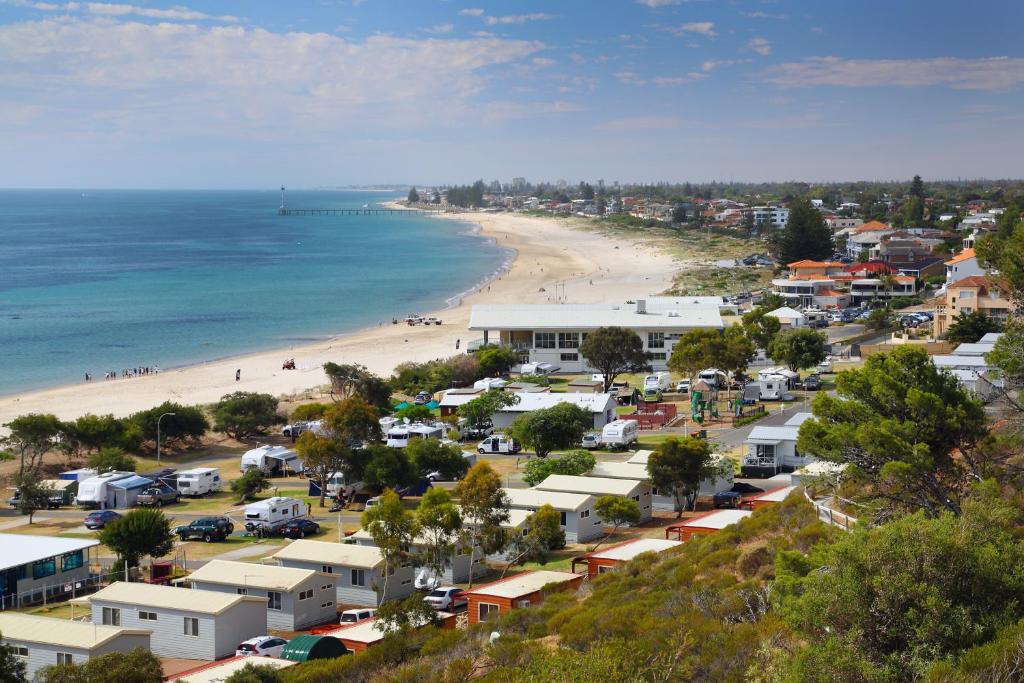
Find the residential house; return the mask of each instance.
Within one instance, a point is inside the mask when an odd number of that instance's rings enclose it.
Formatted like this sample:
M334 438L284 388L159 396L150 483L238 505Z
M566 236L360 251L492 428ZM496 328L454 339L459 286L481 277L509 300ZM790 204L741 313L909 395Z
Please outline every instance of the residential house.
M898 231L897 229L878 221L869 221L851 231L847 237L847 254L850 258L857 259L863 254L878 246L884 238Z
M133 629L147 629L151 631L150 650L157 656L189 659L214 660L233 655L238 644L250 638L267 634L267 598L216 591L188 589L145 583L116 582L89 596L75 601L91 606L92 622L97 625L118 626Z
M468 547L459 544L447 559L447 564L439 579L445 584L464 583L470 581L470 568L472 563L474 578L487 572L486 564L482 561L483 557L482 551L478 547L472 557ZM346 543L375 547L372 535L365 529L360 529L346 538ZM409 551L416 553L422 552L428 544L427 538L415 537ZM428 568L422 565L415 565L413 573L418 573Z
M603 523L594 510L595 496L584 494L557 492L534 489L514 489L507 488L503 489L510 502L510 508L534 512L545 504L550 505L560 514L560 526L565 531L567 543L582 543L600 537L603 533Z
M863 225L864 221L859 218L854 218L839 216L833 216L825 220L826 224L834 233L843 230L853 230Z
M597 575L611 571L622 564L630 561L642 554L650 552L655 553L661 553L682 545L681 541L667 539L647 538L638 538L608 546L600 550L588 553L572 560L571 569L575 574L577 564L586 565L588 578L593 578Z
M98 625L85 622L12 612L0 612L0 643L10 648L10 653L26 665L27 678L31 680L40 669L48 666L86 663L90 658L114 652L126 653L137 648L150 650L150 630Z
M930 277L944 275L945 271L944 261L941 257L929 256L910 262L899 264L898 274L914 277L919 280L923 280Z
M785 299L789 308L796 308L816 307L821 308L845 308L849 302L849 294L838 288L837 277L808 276L807 278L788 277L784 278L776 278L771 281L774 292Z
M315 569L256 564L214 559L193 572L186 579L194 589L241 595L258 596L264 599L266 608L266 623L269 628L287 631L301 630L333 620L337 612L335 605L335 577Z
M739 522L752 514L750 510L730 509L721 509L695 516L684 521L667 526L665 530L665 538L667 539L674 534L679 541L687 541L696 536L715 533L726 527Z
M797 310L789 307L781 307L766 314L766 315L777 318L783 328L789 329L802 327L806 326L806 317Z
M534 487L539 490L592 495L598 498L605 496L612 496L632 500L637 503L640 511L640 523L648 521L652 518L652 491L650 483L644 480L621 479L590 476L576 476L553 474Z
M762 226L767 223L773 228L783 228L787 224L790 212L790 209L781 207L757 206L751 208L755 225Z
M797 486L791 485L772 489L766 492L744 500L740 506L753 510L772 505L777 504L785 500Z
M452 388L444 392L439 403L440 417L447 417L456 414L459 407L483 395L487 390L483 387L477 387Z
M23 534L0 534L0 609L11 609L26 604L47 602L67 597L82 589L90 580L90 565L99 542L94 539L81 539Z
M524 608L542 603L546 591L557 590L576 590L584 579L584 575L567 572L537 570L525 572L469 590L465 594L468 600L467 617L470 625L494 619L515 609Z
M786 264L791 277L795 279L804 279L827 278L843 273L847 265L841 262L823 261L818 261L807 259Z
M675 310L648 310L646 300L639 300L634 304L503 304L473 305L470 316L469 329L483 333L484 344L492 341L491 332L497 333L493 341L509 346L519 353L522 362L547 363L567 373L582 374L593 370L579 353L579 348L588 333L605 326L616 326L631 329L640 336L654 370L665 370L674 345L682 334L695 329L720 329L724 327L718 307L703 304L683 306Z
M650 478L646 468L649 451L639 451L626 462L598 462L588 476L616 479L628 479L650 482ZM701 480L698 497L712 497L716 492L731 488L734 480L733 462L723 456L715 453L713 460L716 466L717 475ZM652 508L656 511L675 511L676 507L675 497L669 492L664 492L652 487Z
M271 556L280 566L316 571L333 579L335 591L335 601L338 605L375 606L389 600L404 599L413 593L414 568L410 565L390 568L385 587L385 561L380 549L372 545L338 543L300 539L289 543Z
M521 392L517 403L503 407L493 414L491 420L496 429L505 429L520 415L540 409L550 408L565 403L572 403L591 415L593 428L599 430L606 424L617 418L616 408L617 404L614 395L606 393L584 393L576 392L555 393L547 392L541 393Z
M851 301L856 306L873 300L915 296L918 291L918 283L915 277L904 275L892 275L875 278L859 278L851 280L849 284Z
M1003 295L997 286L984 276L976 275L966 277L947 285L944 294L935 301L936 308L933 323L933 334L937 337L944 335L959 314L980 311L990 317L1004 322L1011 312L1017 309L1013 303Z
M966 248L958 254L945 262L946 287L957 281L970 277L981 276L987 275L987 271L979 264L974 248Z
M769 477L784 471L790 472L814 460L813 456L799 452L796 445L800 424L812 417L812 413L802 412L794 415L782 426L767 426L755 425L743 443L748 449L741 462L741 476L748 477L760 476Z

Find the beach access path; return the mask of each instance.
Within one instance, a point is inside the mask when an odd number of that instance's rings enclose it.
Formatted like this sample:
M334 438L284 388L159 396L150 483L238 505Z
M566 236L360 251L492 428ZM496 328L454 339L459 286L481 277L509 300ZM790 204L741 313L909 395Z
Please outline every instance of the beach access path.
M379 375L388 376L397 364L407 361L424 361L465 352L467 343L481 335L467 330L471 305L478 303L551 303L556 294L569 303L616 303L658 293L671 286L672 276L683 265L648 241L611 237L548 218L475 212L439 215L438 220L461 220L479 225L482 234L517 254L509 270L487 285L464 297L454 308L437 311L407 311L442 318L441 326L392 325L390 316L377 326L314 343L201 363L148 376L108 381L101 380L0 397L0 425L24 413L53 413L62 419L72 419L87 413L123 416L170 401L186 404L211 403L234 391L266 392L276 396L297 394L328 382L321 366L325 362L360 363ZM373 291L355 289L337 292L339 297L357 297L372 305ZM425 284L447 297L453 294L443 280ZM295 358L297 370L281 370L284 359ZM345 220L328 216L302 220ZM241 370L239 382L235 378L236 370Z

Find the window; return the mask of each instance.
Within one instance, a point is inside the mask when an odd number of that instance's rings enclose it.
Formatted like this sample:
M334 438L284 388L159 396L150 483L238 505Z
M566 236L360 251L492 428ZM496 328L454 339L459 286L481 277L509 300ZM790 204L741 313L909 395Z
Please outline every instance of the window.
M647 352L646 357L650 360L662 360L662 361L667 359L667 354L663 352Z
M75 662L73 660L73 656L71 653L57 652L57 665L71 665Z
M331 607L335 604L334 603L333 601L326 601L328 602L321 603L321 608L326 608Z
M640 502L640 500L641 496L639 494L632 497L632 499L636 502Z
M321 586L321 590L324 591L331 590L335 587L334 586L333 584L325 584Z
M558 344L560 349L575 349L579 348L579 333L571 332L569 333L558 333Z
M301 591L298 598L301 602L311 598L313 595L313 590L312 589L304 591Z
M32 565L32 573L33 579L39 579L55 575L56 573L56 558L52 557L47 559L35 562Z
M322 565L321 569L321 573L332 574L333 574L333 566L331 565Z
M118 608L102 607L102 625L121 626L121 610Z
M580 513L580 518L582 519L589 518L591 513L592 512L588 509L589 510L585 510Z
M612 567L601 565L602 566L598 566L597 574L601 574L612 571Z
M525 608L529 607L531 603L529 599L519 599L516 604L518 608Z
M273 610L281 610L281 606L282 598L281 593L273 591L268 591L267 595L268 599L268 609Z
M499 607L497 604L483 603L478 604L478 620L482 622L493 619L499 616Z
M240 588L236 588L236 593L239 595L247 595L247 588L243 587L238 587Z
M547 332L535 333L534 338L534 347L540 349L552 349L556 348L556 342L555 333Z
M140 610L138 616L139 620L148 621L157 621L157 613L148 611L144 611Z
M566 526L567 520L567 515L566 511L560 511L560 525L562 526Z
M560 360L564 362L568 362L570 361L574 362L579 360L579 354L575 353L560 353Z
M775 444L756 444L756 457L758 462L758 466L765 466L774 467L775 463Z
M657 348L660 349L665 347L665 334L662 332L648 332L648 348L653 349Z
M185 617L183 621L184 631L184 635L194 637L199 637L199 622L198 618Z
M29 654L29 649L26 647L15 646L17 647L11 647L10 649L13 655L19 657L23 658L27 658Z
M62 565L62 571L65 572L80 568L84 565L84 553L81 550L66 554L61 557Z
M354 586L365 586L365 570L359 569L351 569L351 584Z

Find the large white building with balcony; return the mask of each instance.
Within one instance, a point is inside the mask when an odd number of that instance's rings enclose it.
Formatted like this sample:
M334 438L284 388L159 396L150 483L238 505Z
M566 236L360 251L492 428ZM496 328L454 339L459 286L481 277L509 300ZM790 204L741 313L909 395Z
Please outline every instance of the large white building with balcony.
M617 326L633 330L641 339L654 370L665 370L675 344L681 335L692 330L701 328L720 329L724 327L718 304L708 298L698 298L690 302L681 296L676 306L669 303L673 299L657 298L649 308L646 300L640 300L633 304L496 304L473 305L468 329L483 333L483 343L506 345L519 352L522 362L548 363L566 373L582 373L592 370L579 352L580 346L590 332L602 327Z

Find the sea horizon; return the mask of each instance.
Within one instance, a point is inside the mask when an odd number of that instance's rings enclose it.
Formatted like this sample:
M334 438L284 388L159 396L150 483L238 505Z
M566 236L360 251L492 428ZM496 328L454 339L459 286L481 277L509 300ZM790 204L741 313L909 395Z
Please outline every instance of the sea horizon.
M0 344L6 353L0 370L0 396L84 382L88 372L92 381L103 381L106 373L142 368L166 370L315 342L385 323L412 313L441 310L499 273L512 257L468 222L441 220L425 215L335 216L279 216L280 190L153 190L23 189L0 191L0 236L6 247L0 254ZM362 208L401 198L397 192L358 190L288 190L287 205L302 208Z

